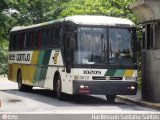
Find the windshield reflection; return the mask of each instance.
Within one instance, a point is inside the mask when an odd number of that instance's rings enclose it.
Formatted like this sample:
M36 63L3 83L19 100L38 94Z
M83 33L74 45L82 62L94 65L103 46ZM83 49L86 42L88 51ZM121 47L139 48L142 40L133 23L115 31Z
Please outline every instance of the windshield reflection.
M133 35L133 31L128 29L112 28L103 28L83 27L79 27L78 30L78 34L77 38L78 38L76 42L74 54L74 64L89 65L107 65L105 64L115 65L132 66L133 64ZM107 38L107 34L108 32L108 36ZM106 42L109 41L109 43ZM107 47L108 45L108 49Z
M131 30L125 29L113 28L109 28L109 62L110 64L121 65L133 65L133 41L132 37L133 32Z
M75 55L75 60L74 60L76 64L105 64L107 61L107 44L106 33L106 29L104 28L92 28L82 27L78 29L78 41L77 52L76 50L74 57Z

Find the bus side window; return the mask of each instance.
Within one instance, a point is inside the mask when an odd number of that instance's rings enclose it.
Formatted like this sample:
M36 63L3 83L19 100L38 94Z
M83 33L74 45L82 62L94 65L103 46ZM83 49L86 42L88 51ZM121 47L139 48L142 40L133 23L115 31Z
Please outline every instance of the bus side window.
M52 33L52 28L48 28L47 33L47 46L50 47L51 45Z
M15 45L14 42L15 38L14 40L15 36L16 35L11 34L10 37L9 50L14 50L15 46L13 45Z
M28 49L30 45L31 36L31 32L27 32L26 34L25 47L26 48Z
M20 47L20 38L21 38L20 34L16 34L15 41L15 49L19 49Z
M31 31L31 35L30 44L30 48L33 48L34 46L34 31Z
M50 37L51 35L50 39L51 37L49 44L50 42L50 47L59 47L61 40L61 26L57 26L50 29Z
M49 29L47 29L46 31L45 29L45 33L44 37L45 35L44 42L44 46L47 47L48 47L49 37L50 33L49 35Z
M48 45L48 38L49 34L48 30L43 30L39 33L41 33L40 42L40 46L43 47L47 47Z
M41 36L40 37L40 48L43 47L43 43L44 31L42 29L40 32Z
M54 41L54 45L57 46L58 46L58 42L60 38L60 30L61 29L57 28L55 30L54 39L55 37Z
M32 48L37 48L38 46L38 35L37 31L33 31L32 34Z
M24 36L25 38L24 33L21 33L20 36L20 49L23 49L24 47Z
M49 43L50 47L53 47L55 45L53 44L54 42L55 37L54 39L55 28L51 28L50 31L50 38Z
M40 31L37 32L38 38L37 48L40 48L40 39L41 35Z
M54 39L53 44L55 47L59 47L60 43L61 33L61 27L59 26L58 25L55 29L54 35Z
M27 36L26 38L27 34L25 32L24 34L24 49L26 46L26 40Z

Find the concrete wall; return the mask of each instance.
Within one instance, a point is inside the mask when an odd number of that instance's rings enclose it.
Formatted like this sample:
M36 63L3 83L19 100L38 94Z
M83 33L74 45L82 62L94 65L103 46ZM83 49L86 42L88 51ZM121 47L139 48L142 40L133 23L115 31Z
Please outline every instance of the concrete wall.
M146 100L154 102L160 102L160 49L156 49L158 50L147 50L142 52L142 97L145 101Z

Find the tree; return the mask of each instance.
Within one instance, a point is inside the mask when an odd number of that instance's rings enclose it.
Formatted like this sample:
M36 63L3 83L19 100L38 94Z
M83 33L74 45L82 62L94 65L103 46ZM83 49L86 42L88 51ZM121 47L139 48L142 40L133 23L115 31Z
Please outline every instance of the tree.
M57 17L55 18L60 18L73 15L102 15L113 16L117 17L128 18L136 22L136 18L131 12L129 9L129 4L135 0L72 0L65 2L61 2L55 9L54 13Z
M38 23L45 22L52 19L50 16L52 15L53 16L51 12L52 12L52 7L53 9L54 4L53 0L14 0L14 3L13 0L9 4L10 8L15 11L17 12L12 13L12 17L16 18L17 22L16 22L17 24L15 25L29 25Z

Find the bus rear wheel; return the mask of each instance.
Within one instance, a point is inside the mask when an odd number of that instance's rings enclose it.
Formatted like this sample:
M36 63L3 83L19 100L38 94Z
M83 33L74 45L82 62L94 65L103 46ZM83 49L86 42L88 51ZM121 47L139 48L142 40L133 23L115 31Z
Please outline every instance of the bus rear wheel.
M114 103L116 98L116 95L106 95L107 101L109 103Z
M30 86L22 84L22 75L21 71L18 71L17 79L19 91L31 91L33 87L34 86Z

